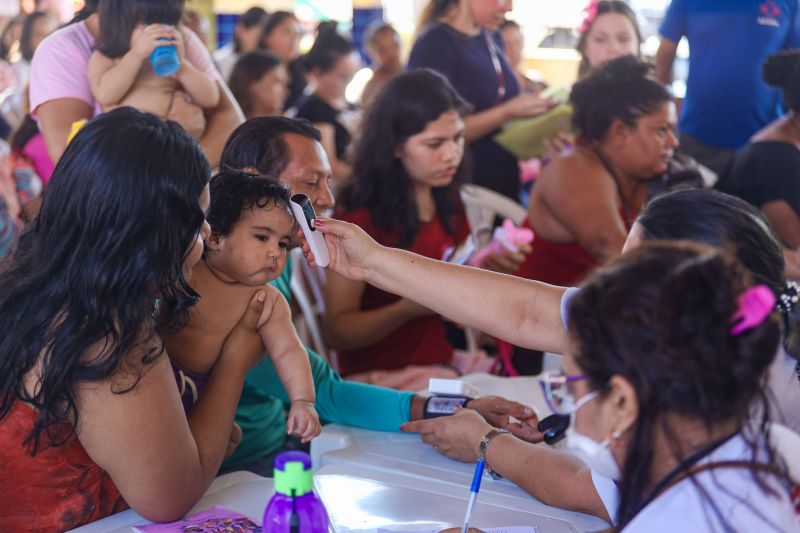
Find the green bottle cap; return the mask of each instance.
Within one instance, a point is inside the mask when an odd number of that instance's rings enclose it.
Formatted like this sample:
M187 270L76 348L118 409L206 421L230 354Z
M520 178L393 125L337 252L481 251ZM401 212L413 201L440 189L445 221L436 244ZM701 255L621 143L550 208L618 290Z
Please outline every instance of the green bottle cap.
M275 460L274 467L274 486L275 492L288 496L300 497L312 491L313 487L311 465L311 459L305 452L297 451L290 451L279 454Z

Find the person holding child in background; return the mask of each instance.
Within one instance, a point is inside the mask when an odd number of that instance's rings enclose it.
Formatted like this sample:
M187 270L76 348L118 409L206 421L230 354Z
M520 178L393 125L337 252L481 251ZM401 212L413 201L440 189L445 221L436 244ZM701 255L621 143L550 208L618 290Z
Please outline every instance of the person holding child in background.
M103 29L98 12L98 0L87 0L84 8L71 23L53 33L41 43L34 56L31 69L30 94L31 113L38 121L51 159L56 163L63 152L74 123L88 119L101 111L93 95L87 74L87 65ZM190 100L184 91L174 92L167 117L179 123L198 140L212 166L218 164L223 145L233 129L242 121L241 115L212 61L208 51L193 32L183 32L186 60L218 85L220 98L217 107L205 110ZM102 18L114 27L130 25L122 15L130 10L145 11L152 5L160 9L174 10L184 2L178 0L105 0L106 12Z
M178 91L185 92L196 104L205 109L216 107L219 101L219 88L216 81L200 71L187 60L185 49L186 34L178 27L183 11L184 2L100 0L99 9L101 32L86 69L93 96L104 112L117 107L128 106L165 118ZM166 55L170 51L177 55L178 64L158 65L156 54Z
M236 325L237 319L258 290L265 292L264 310L256 325L266 350L271 358L291 402L287 420L287 434L296 434L306 443L321 432L321 426L314 406L316 397L308 358L291 321L291 311L286 300L277 289L268 284L280 276L286 265L295 222L290 208L288 187L266 177L225 168L210 181L211 201L207 216L211 230L205 241L204 257L194 266L191 282L192 289L201 296L198 304L189 310L188 321L182 329L165 337L165 343L175 371L184 405L188 412L197 399L220 356L225 340Z

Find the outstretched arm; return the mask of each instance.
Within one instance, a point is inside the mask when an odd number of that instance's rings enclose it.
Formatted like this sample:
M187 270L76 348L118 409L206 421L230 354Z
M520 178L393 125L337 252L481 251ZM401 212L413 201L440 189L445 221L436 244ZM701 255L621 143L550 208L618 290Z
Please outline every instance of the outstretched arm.
M454 265L430 259L405 251L381 246L355 225L336 220L323 218L318 228L325 235L331 258L330 269L350 279L364 281L384 290L414 301L454 321L483 331L517 345L564 354L567 346L567 336L561 321L560 304L565 289L537 282L469 267ZM308 243L302 242L307 258L313 263L313 254L308 253Z

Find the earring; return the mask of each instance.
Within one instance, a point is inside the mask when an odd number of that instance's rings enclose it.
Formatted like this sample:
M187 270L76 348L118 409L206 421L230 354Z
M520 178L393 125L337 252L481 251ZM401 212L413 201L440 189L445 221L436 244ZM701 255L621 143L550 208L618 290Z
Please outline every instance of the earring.
M621 437L621 431L614 431L611 436L611 445L615 448L621 448L625 446L625 441Z

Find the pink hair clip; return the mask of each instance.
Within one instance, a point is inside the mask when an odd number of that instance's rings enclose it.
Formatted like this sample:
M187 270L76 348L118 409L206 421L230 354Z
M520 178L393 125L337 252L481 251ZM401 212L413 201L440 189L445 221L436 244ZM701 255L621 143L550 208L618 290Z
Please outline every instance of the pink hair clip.
M738 309L731 319L734 324L730 331L730 334L736 336L763 323L775 308L776 298L772 290L765 285L761 284L750 288L743 293L738 298Z
M587 6L584 10L584 19L582 24L579 30L580 33L584 33L588 31L593 23L597 17L598 13L598 0L591 0Z

